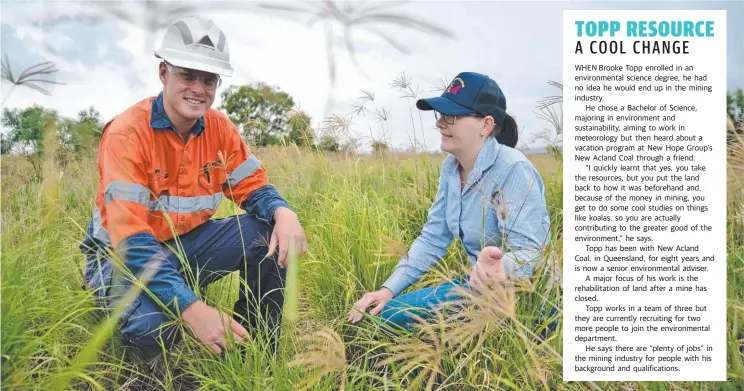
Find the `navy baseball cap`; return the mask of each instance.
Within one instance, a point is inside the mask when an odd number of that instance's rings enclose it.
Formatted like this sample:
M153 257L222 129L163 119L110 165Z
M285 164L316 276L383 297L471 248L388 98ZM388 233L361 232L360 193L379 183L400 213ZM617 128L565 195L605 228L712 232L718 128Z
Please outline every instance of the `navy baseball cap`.
M418 100L416 104L417 108L425 111L434 110L444 115L457 116L471 115L492 116L497 124L502 125L506 116L506 97L496 82L485 75L473 72L462 72L455 77L440 97L427 98Z

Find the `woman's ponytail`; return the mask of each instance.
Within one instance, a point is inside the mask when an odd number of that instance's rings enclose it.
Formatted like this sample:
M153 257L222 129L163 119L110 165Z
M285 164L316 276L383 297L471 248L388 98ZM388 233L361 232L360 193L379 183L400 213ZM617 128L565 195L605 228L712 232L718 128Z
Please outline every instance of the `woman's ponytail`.
M518 140L518 128L516 122L514 118L507 113L504 122L496 132L494 132L496 140L501 144L514 148L517 144Z

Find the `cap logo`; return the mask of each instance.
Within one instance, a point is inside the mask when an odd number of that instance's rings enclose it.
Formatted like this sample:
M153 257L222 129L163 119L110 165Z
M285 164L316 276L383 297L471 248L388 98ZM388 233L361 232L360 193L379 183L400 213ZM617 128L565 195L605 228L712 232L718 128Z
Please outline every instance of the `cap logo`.
M451 83L445 91L445 92L449 92L455 95L456 95L461 88L465 88L465 84L463 80L461 78L457 77Z

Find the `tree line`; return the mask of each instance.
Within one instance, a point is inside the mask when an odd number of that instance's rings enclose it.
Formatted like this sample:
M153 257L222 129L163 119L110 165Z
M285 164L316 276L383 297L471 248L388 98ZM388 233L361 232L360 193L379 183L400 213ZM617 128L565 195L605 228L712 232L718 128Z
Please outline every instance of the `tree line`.
M353 142L341 143L338 136L330 134L319 137L311 124L312 120L308 114L295 108L295 101L289 94L260 82L252 85L230 86L221 93L222 102L218 109L224 111L240 130L245 141L252 146L262 147L274 145L294 145L326 151L336 152L355 149L357 145ZM76 118L64 117L54 110L35 105L27 108L3 109L1 121L5 130L0 139L1 154L13 154L33 157L43 155L45 130L53 125L57 142L55 155L63 162L82 156L88 151L97 149L104 123L99 111L92 107L80 111ZM726 111L734 126L728 133L744 133L744 91L740 88L731 93L727 91ZM380 141L375 141L372 146L375 152L387 150L388 146Z
M726 101L726 108L727 114L733 123L734 127L734 130L729 132L734 132L740 134L744 133L744 90L738 88L732 93L727 90Z
M231 86L221 93L222 103L218 108L227 114L240 130L245 141L250 145L258 147L293 144L298 146L336 152L355 147L341 142L337 136L331 135L316 137L316 132L311 123L312 119L308 114L295 108L295 101L289 94L260 82L253 85ZM71 158L82 155L86 152L97 148L105 122L102 118L100 112L93 107L80 111L76 118L63 117L58 111L36 105L26 108L3 109L1 121L5 129L0 140L1 153L28 156L43 155L45 131L52 126L56 133L58 157Z
M97 146L103 124L100 113L93 107L79 111L77 118L70 118L62 116L55 110L35 105L24 109L12 109L4 108L1 119L2 124L6 129L0 141L0 149L3 154L13 154L29 156L38 155L44 153L44 145L43 141L47 130L55 129L58 142L57 149L60 153L79 155L88 150Z

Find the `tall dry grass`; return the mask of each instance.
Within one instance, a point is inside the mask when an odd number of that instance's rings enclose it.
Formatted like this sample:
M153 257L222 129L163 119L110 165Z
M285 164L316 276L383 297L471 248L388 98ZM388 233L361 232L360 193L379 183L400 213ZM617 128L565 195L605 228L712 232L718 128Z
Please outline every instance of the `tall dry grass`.
M293 390L304 388L319 390L399 390L422 389L467 390L741 390L744 383L744 198L744 138L738 137L729 145L728 240L727 382L562 382L562 297L560 272L562 265L562 158L560 154L530 156L543 177L551 220L551 243L533 278L518 285L498 288L456 304L465 309L454 318L443 311L432 323L422 323L419 332L392 334L373 316L358 324L345 323L345 315L362 293L379 288L423 226L435 192L442 156L386 153L373 156L322 153L289 147L255 150L270 172L271 180L298 213L309 239L309 253L292 264L287 292L286 318L279 357L269 355L265 336L260 335L217 358L187 336L180 345L152 360L121 344L109 318L102 317L91 294L82 288L83 258L77 247L92 212L97 179L93 155L60 168L49 154L40 181L27 174L31 168L23 159L4 158L2 164L2 388L12 390L56 389L115 390ZM441 263L412 288L439 284L463 273L469 262L460 244L455 242ZM241 283L234 274L208 287L203 299L229 312ZM241 212L227 200L217 210L220 217ZM552 306L560 310L550 320L539 316L542 308ZM546 334L547 325L558 320L558 329Z
M116 334L104 325L90 294L81 289L83 260L76 247L92 211L95 177L91 159L70 165L63 174L52 164L47 164L43 182L25 182L26 178L3 175L2 333L3 387L9 389L53 389L59 384L75 389L268 389L293 390L305 386L312 389L447 389L478 390L501 389L528 390L563 389L579 390L738 389L744 375L742 363L744 250L740 179L744 144L731 145L729 208L729 383L562 383L562 326L547 336L542 333L551 319L537 318L541 305L561 306L560 277L552 266L561 266L562 176L560 161L548 156L531 156L545 179L553 230L551 247L530 283L469 301L459 323L444 315L418 332L392 337L374 318L353 326L344 322L344 315L363 292L377 288L392 271L400 255L419 233L434 195L441 157L393 155L356 157L283 148L256 151L271 173L272 180L297 211L310 239L310 252L296 263L294 321L285 323L280 357L269 357L260 337L220 358L205 352L188 339L168 353L148 363L120 344ZM440 283L461 273L468 260L459 244L454 244L441 264L413 288ZM226 310L237 297L237 275L209 286L205 297ZM25 162L7 158L3 163L3 173L23 173ZM222 216L240 212L227 200L217 212Z

